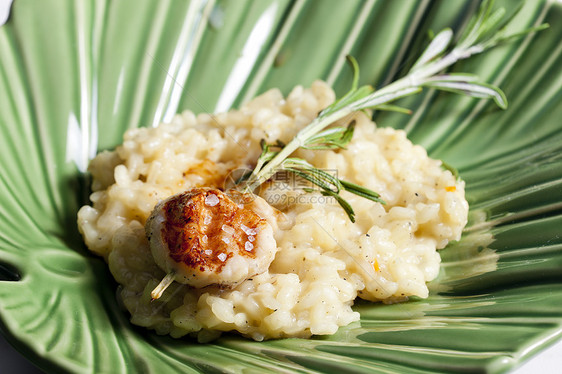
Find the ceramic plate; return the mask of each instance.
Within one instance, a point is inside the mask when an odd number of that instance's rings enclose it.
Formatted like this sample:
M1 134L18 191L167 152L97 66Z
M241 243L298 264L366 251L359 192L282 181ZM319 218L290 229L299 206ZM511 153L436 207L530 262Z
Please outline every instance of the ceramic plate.
M87 252L76 229L76 209L88 201L88 182L83 173L91 156L120 143L123 132L131 127L155 125L183 109L210 113L234 107L273 86L286 92L296 84L308 85L317 78L327 80L341 95L348 87L351 75L343 56L353 54L361 64L361 82L379 86L404 72L428 41L428 30L437 31L446 26L459 30L479 5L472 1L393 1L287 0L249 1L51 0L47 1L15 0L9 21L0 28L0 316L2 333L31 360L48 372L96 373L149 372L320 372L388 373L456 371L507 371L562 336L562 78L562 3L554 1L528 1L513 23L513 31L546 22L552 27L458 65L457 69L473 72L504 89L510 105L504 112L490 102L429 91L402 103L416 110L412 116L396 113L374 114L378 125L405 129L413 141L426 147L431 155L457 167L467 184L467 196L471 206L470 223L462 240L442 251L443 266L439 278L431 284L432 294L428 299L393 305L357 304L361 321L340 329L337 335L306 340L286 339L259 343L228 335L208 345L162 337L131 325L116 303L115 286L103 261ZM503 1L511 11L515 2Z

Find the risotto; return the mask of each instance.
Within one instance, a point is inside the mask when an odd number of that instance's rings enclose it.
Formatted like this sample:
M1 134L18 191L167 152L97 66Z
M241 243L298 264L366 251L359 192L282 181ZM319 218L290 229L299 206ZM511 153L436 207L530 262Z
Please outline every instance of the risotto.
M428 297L427 283L438 275L440 260L437 250L458 239L467 221L468 205L464 197L464 183L442 167L441 162L430 158L422 147L411 144L403 131L377 127L364 113L355 114L355 134L346 149L316 151L300 149L296 154L315 166L346 180L377 191L386 204L370 201L343 191L343 195L355 211L357 221L353 224L334 199L312 190L292 175L280 173L259 188L258 195L277 211L277 221L272 230L275 246L266 270L227 287L212 284L197 288L174 281L157 300L151 300L151 292L166 274L155 262L145 231L145 223L157 204L174 194L198 187L208 187L223 190L239 169L252 169L261 152L260 140L287 142L335 99L333 91L323 82L315 82L308 90L297 86L285 99L277 89L267 92L237 110L215 115L185 112L159 127L133 129L126 132L123 143L113 151L101 153L91 161L89 170L93 176L91 206L83 206L78 213L78 226L89 249L105 259L119 286L119 298L130 314L132 323L175 337L191 335L203 342L217 337L221 332L234 331L256 340L285 337L303 337L335 333L339 327L360 319L352 307L356 297L372 301L393 302L406 300L408 296Z

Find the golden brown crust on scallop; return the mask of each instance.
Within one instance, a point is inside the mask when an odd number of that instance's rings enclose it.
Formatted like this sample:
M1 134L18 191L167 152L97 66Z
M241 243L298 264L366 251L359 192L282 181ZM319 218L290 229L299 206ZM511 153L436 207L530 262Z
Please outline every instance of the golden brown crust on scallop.
M251 210L238 206L221 191L217 189L203 188L196 188L179 195L164 204L163 210L166 219L162 229L162 238L169 248L169 255L176 263L182 263L186 266L203 272L207 270L220 272L225 263L235 254L251 258L256 258L253 242L262 225L267 222Z

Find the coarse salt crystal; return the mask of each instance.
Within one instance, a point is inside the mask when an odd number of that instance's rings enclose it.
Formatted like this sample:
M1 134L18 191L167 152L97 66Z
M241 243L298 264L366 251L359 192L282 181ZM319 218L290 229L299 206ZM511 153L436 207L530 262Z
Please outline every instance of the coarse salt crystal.
M211 255L212 254L212 250L206 250L203 252L207 255Z
M217 256L219 260L223 262L225 261L227 257L226 253L221 253Z
M256 235L257 233L256 229L252 229L248 227L243 224L241 224L241 228L246 234L247 235Z
M253 242L255 239L255 237L250 235L248 237L248 241L251 242Z
M246 251L250 251L254 248L253 244L247 241L245 244L245 249Z
M225 233L232 235L235 233L235 229L234 228L227 225L223 224L221 228Z
M213 218L209 215L205 215L204 220L204 224L207 225L211 223L212 219Z
M230 238L226 237L224 237L221 239L224 243L229 244L230 242Z
M219 203L219 199L216 195L212 194L210 194L205 197L205 205L210 206L215 206Z
M208 237L207 235L203 235L201 238L201 239L203 243L207 243L208 241Z

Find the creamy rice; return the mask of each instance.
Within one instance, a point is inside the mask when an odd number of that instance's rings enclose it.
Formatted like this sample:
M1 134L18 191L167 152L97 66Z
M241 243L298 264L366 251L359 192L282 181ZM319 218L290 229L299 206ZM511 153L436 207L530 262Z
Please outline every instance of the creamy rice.
M315 82L309 90L297 86L285 99L277 89L269 91L237 110L215 116L185 112L175 117L171 123L152 128L132 129L125 134L123 144L114 151L100 153L90 164L93 180L92 206L83 206L78 215L79 228L89 249L105 258L115 279L120 283L119 296L131 315L132 322L175 337L191 334L203 342L215 338L222 331L237 331L256 340L283 337L302 337L335 333L338 328L360 319L351 308L356 297L374 301L393 302L405 300L409 296L428 297L427 283L438 275L440 260L437 250L452 240L458 240L467 221L468 205L464 197L464 183L442 168L440 161L430 159L424 149L411 143L403 131L377 127L363 114L355 114L356 130L352 141L345 150L323 151L297 151L298 155L318 167L337 173L338 177L367 187L381 194L386 205L341 192L354 208L357 222L351 223L342 208L331 199L318 193L306 193L295 186L295 180L279 174L276 181L262 186L260 195L286 215L275 235L278 251L268 271L245 281L232 289L209 287L198 289L175 283L167 289L161 299L151 301L150 292L166 274L154 263L144 231L144 223L156 204L168 196L193 187L206 186L222 188L229 173L240 168L251 168L260 153L259 140L288 141L321 110L334 100L334 93L325 83Z

